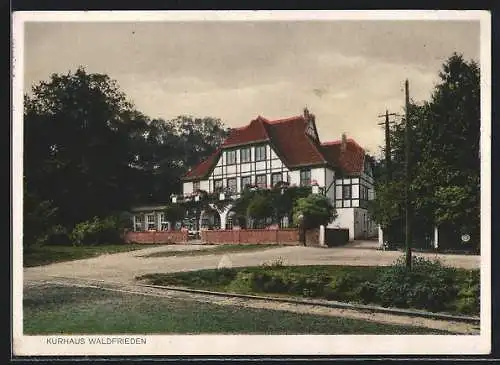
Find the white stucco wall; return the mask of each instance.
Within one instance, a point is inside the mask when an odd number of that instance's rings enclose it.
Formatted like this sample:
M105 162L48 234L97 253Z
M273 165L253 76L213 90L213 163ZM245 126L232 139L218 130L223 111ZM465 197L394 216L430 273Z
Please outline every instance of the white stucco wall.
M325 185L325 168L312 168L311 171L311 181L316 181L320 187L324 187Z
M377 225L372 221L370 226L368 210L361 208L336 208L338 216L335 221L329 224L327 228L340 228L349 229L349 240L362 239L366 239L372 237L376 237L378 232Z
M191 194L193 191L193 183L191 182L184 182L183 185L183 194Z
M200 183L200 190L203 190L208 192L209 190L209 180L201 180Z
M300 171L296 170L289 172L290 180L290 184L292 185L296 184L295 185L299 186L300 184Z
M354 240L354 208L343 208L341 209L337 209L337 218L331 223L326 228L338 228L349 229L349 240Z

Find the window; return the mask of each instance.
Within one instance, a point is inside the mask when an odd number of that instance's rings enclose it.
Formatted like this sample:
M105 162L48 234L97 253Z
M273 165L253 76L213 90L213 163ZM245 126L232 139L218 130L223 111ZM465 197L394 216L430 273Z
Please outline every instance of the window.
M266 146L258 146L256 147L255 148L255 160L258 161L262 161L266 159Z
M351 185L344 185L342 190L343 198L344 199L349 199L351 198L352 188L351 190Z
M218 179L214 180L214 192L216 192L222 190L223 186L223 182L222 179Z
M257 175L256 178L256 185L260 188L265 188L267 184L266 179L266 175L264 174L262 175Z
M232 230L233 228L233 217L228 217L226 221L226 225L225 229L228 230Z
M361 192L361 199L364 200L368 200L368 188L365 186L360 186Z
M160 230L163 231L168 230L168 223L165 218L165 214L163 213L159 213L158 216L160 223Z
M237 189L237 187L236 178L228 178L227 181L227 186L228 190L232 192L232 193L236 193Z
M155 215L153 214L148 214L147 217L147 230L155 230L156 228L156 222Z
M241 178L241 188L242 190L246 189L250 184L251 186L251 178L250 176L246 176Z
M227 165L231 165L236 163L236 151L234 150L232 151L227 151L226 154L226 163Z
M245 148L240 150L240 160L243 164L245 162L250 162L251 160L251 148Z
M194 181L193 184L193 192L195 192L199 190L200 190L200 181Z
M271 176L272 187L275 187L278 183L282 181L282 174L280 173L273 173Z
M300 186L306 186L310 185L311 181L311 172L308 168L308 170L301 170L300 173Z
M144 229L144 216L141 214L137 214L139 215L135 215L135 224L134 231L143 231Z

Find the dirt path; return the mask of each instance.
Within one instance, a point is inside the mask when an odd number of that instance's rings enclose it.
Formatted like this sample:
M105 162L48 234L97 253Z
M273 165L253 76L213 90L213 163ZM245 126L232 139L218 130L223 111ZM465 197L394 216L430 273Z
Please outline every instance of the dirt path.
M257 266L267 261L278 259L282 260L285 265L357 265L380 266L390 265L403 254L393 251L380 251L368 249L342 247L338 248L324 248L295 246L285 247L280 247L258 251L195 256L143 257L153 252L183 250L193 250L206 249L208 246L192 245L176 245L170 246L148 248L141 250L105 255L92 258L29 268L24 268L24 282L40 280L54 275L69 277L107 280L125 283L133 283L136 276L151 273L188 271L217 268L221 260L229 267ZM414 255L430 258L439 258L444 265L471 269L479 267L480 260L479 256L425 254L420 253Z
M257 299L239 298L182 292L148 287L144 287L131 284L115 283L91 280L56 278L49 278L43 281L33 282L27 286L46 285L44 284L57 285L66 285L84 287L96 288L127 293L184 300L193 300L218 305L240 306L250 308L255 308L273 310L278 310L327 316L333 316L372 321L380 323L422 327L439 330L444 330L452 332L456 334L479 334L479 327L473 324L451 321L447 321L403 315L394 315L383 313L372 312L349 309L335 308L313 305L288 303Z

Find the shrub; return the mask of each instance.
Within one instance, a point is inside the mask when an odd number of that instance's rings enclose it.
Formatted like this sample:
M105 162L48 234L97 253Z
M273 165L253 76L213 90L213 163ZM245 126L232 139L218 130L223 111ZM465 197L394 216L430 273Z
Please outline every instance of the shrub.
M456 287L453 284L453 269L445 268L438 262L416 257L414 257L411 270L405 267L404 259L398 260L393 266L389 267L380 275L376 281L377 290L375 297L382 305L388 306L405 307L424 308L431 311L438 311L446 308L446 304L453 300L457 293Z
M230 287L233 289L237 289L240 291L250 291L253 289L254 285L254 273L246 272L242 271L244 272L239 272L236 274L236 278L231 282Z
M264 261L260 266L266 268L274 268L283 267L285 263L285 260L281 257L277 257L279 258L272 259L268 261Z
M123 242L123 224L120 218L116 216L111 216L103 219L96 217L90 220L79 223L75 226L70 235L70 238L74 245L94 245L110 243L118 243Z
M304 198L297 199L293 208L293 221L294 225L298 225L299 221L299 216L302 215L304 228L308 229L317 228L321 225L326 225L337 217L336 211L330 200L326 196L319 194L312 194Z
M55 226L50 229L47 240L48 244L55 245L67 245L71 242L67 228L61 225L57 225Z
M361 302L366 304L369 303L376 303L377 301L377 286L374 282L366 281L361 283L358 290L359 298Z
M327 299L342 300L356 300L357 296L358 286L361 280L360 276L351 273L347 273L340 271L336 276L332 277L330 281L325 285L324 290L324 294Z
M286 285L283 281L282 278L277 275L272 275L272 274L268 276L264 276L265 280L263 280L262 285L262 291L264 292L275 293L283 293L287 291Z
M454 304L458 312L466 314L479 313L480 309L480 288L479 271L468 273L467 277L462 280L458 292L457 299Z
M321 275L314 275L313 277L307 278L303 282L304 288L301 294L308 297L319 297L323 295L325 285L328 283L329 279L328 277Z

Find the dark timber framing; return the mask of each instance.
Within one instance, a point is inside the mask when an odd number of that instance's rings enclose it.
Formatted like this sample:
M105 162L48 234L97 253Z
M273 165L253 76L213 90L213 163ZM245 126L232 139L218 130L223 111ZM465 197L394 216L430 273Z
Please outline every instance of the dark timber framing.
M369 191L374 189L373 184L366 179L366 175L361 174L354 176L337 176L335 183L335 204L336 208L360 208L367 209L370 194ZM343 194L344 190L344 186L350 186L351 193L351 197L345 200ZM354 186L358 186L358 191L357 198L352 198ZM338 196L337 191L337 186L341 186L342 196ZM363 188L366 189L367 193L366 197L362 197L362 192ZM353 181L357 179L357 182ZM355 205L352 205L354 201ZM348 180L345 182L343 181Z
M222 160L222 164L216 164L205 179L209 181L209 191L215 191L215 181L222 179L225 186L228 187L227 180L232 178L236 178L237 184L237 193L241 193L244 188L243 179L251 177L251 184L256 184L256 176L261 175L266 175L266 181L265 186L272 185L272 176L277 173L281 173L281 181L289 181L289 173L285 178L283 175L286 171L286 167L282 160L273 148L271 144L265 142L252 145L236 146L222 150L219 156L218 163ZM235 157L239 155L239 161L237 158L234 164L227 161L227 152L235 153ZM242 151L250 149L250 161L242 162ZM261 160L256 159L258 148L263 148L265 158ZM248 164L251 170L242 171L242 166ZM234 172L228 173L228 167L234 167ZM275 162L279 162L279 167L272 167ZM258 168L259 163L264 165ZM238 190L238 181L241 183ZM272 152L274 152L275 157L272 157Z

